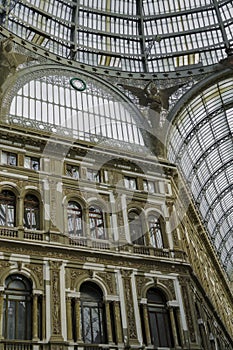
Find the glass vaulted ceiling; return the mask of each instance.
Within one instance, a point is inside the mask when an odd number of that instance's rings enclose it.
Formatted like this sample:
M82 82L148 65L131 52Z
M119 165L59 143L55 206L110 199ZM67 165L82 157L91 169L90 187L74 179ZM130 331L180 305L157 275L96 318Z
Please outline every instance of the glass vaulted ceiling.
M219 62L230 49L233 42L231 34L233 30L233 5L232 0L179 0L175 1L165 0L85 0L67 1L59 0L0 0L0 17L1 25L22 38L26 39L35 45L39 45L58 56L81 63L110 70L144 74L151 73L165 75L179 75L185 72L192 74L203 72L210 66Z
M171 131L168 149L168 158L173 162L179 165L182 172L189 183L191 191L199 208L206 226L210 234L210 237L222 263L231 279L233 280L233 140L232 136L233 132L233 77L223 79L219 79L206 88L199 89L199 95L188 101L178 113Z

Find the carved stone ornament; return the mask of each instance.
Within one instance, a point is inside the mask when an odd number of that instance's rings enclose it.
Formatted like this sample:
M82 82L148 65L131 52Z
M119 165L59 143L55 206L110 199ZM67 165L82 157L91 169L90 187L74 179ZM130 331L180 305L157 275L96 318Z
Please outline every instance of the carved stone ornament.
M174 286L174 281L170 279L164 279L160 281L161 283L162 284L167 288L172 296L173 300L177 299L176 298L176 296Z
M106 272L104 273L98 273L98 275L104 282L107 287L109 295L110 294L115 294L116 292L116 287L114 278L114 274L110 272Z
M38 264L25 264L25 268L27 268L31 271L32 271L37 281L38 285L38 287L42 288L43 286L43 266Z
M52 310L52 320L53 330L52 328L53 335L60 335L61 333L61 325L60 296L60 274L56 265L54 263L55 269L51 271L51 290Z

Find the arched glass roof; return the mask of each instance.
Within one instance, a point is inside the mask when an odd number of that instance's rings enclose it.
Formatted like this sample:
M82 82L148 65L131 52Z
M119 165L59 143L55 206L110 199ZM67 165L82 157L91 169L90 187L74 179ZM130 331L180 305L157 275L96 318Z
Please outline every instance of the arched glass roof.
M43 68L39 67L28 68L21 71L16 80L14 76L12 77L13 85L9 78L2 105L1 113L7 123L45 131L53 134L72 138L74 140L81 140L94 143L101 142L116 147L143 152L144 144L140 129L140 115L138 111L120 92L115 90L101 80L82 72L75 71L67 67L63 68L56 65L43 65Z
M128 72L146 77L150 74L160 75L165 78L170 75L199 74L218 62L231 50L232 44L233 21L232 17L233 7L232 0L180 0L176 1L164 0L81 0L71 1L56 0L52 1L46 0L7 0L0 3L0 22L3 27L35 46L39 46L57 56L86 65L94 66L106 72L117 71L119 75Z
M189 101L185 105L179 112L170 131L168 150L168 158L173 162L177 163L189 184L196 203L198 204L201 214L220 259L228 274L233 280L233 136L233 77L217 80L209 86L201 90L200 94Z

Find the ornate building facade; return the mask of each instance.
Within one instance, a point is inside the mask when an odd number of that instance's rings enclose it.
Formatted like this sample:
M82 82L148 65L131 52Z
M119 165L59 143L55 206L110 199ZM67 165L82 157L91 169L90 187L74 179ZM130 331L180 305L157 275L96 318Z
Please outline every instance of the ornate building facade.
M112 16L118 21L118 15L114 15L111 1L95 7L93 1L87 3L55 1L53 5L46 1L11 1L1 6L1 28L0 194L0 350L13 350L144 349L180 349L233 350L232 233L229 229L232 212L230 178L232 148L232 72L228 69L214 73L207 64L194 78L197 63L191 62L185 73L182 66L178 75L171 71L168 85L164 84L159 94L154 90L155 72L148 69L143 73L135 66L131 73L125 73L135 58L122 59L126 67L122 74L109 68L110 57L102 55L100 71L95 61L99 57L95 49L92 53L78 47L74 33L81 35L74 19L74 14L80 13L86 21L95 14L95 23L100 23L99 16L108 28ZM145 20L140 10L153 10L150 1L127 1L132 12L136 3L136 17ZM67 45L64 39L62 26L71 29L72 57L66 55ZM219 154L223 163L216 169L212 169L213 158L219 165ZM54 26L54 38L48 30L50 21ZM66 14L73 13L70 28ZM38 29L28 27L37 20ZM120 10L121 21L128 19ZM160 85L164 72L158 72ZM89 59L89 69L85 64L84 56ZM216 192L207 192L212 184ZM158 36L154 45L161 43ZM50 39L54 44L46 47ZM143 55L142 66L147 63ZM208 142L209 134L213 141Z

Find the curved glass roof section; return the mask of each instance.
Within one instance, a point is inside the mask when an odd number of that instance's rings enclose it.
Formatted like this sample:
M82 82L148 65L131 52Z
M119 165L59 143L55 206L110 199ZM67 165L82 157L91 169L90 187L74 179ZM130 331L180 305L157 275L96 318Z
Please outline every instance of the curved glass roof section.
M142 77L148 73L156 75L160 74L165 78L172 73L176 75L201 73L209 67L217 63L232 50L233 41L232 37L233 27L233 5L232 0L180 0L176 1L164 0L79 0L73 1L53 0L11 0L7 1L1 0L0 5L0 25L35 46L39 46L53 54L69 60L100 68L107 72L114 70L120 72L140 73Z
M169 160L178 164L184 176L190 185L191 191L195 200L199 207L201 214L209 233L210 237L223 265L231 279L233 280L233 135L233 77L220 80L204 90L196 97L191 100L177 115L170 132L168 148L168 156Z
M3 110L8 123L21 126L40 130L59 135L89 142L108 143L112 147L116 146L139 152L143 152L143 148L144 142L139 128L140 122L137 112L132 104L102 82L87 75L69 70L59 68L55 69L53 65L49 67L44 66L30 70L22 70L20 75L12 86L9 80L9 88L3 99ZM79 91L75 88L81 89L85 90Z

